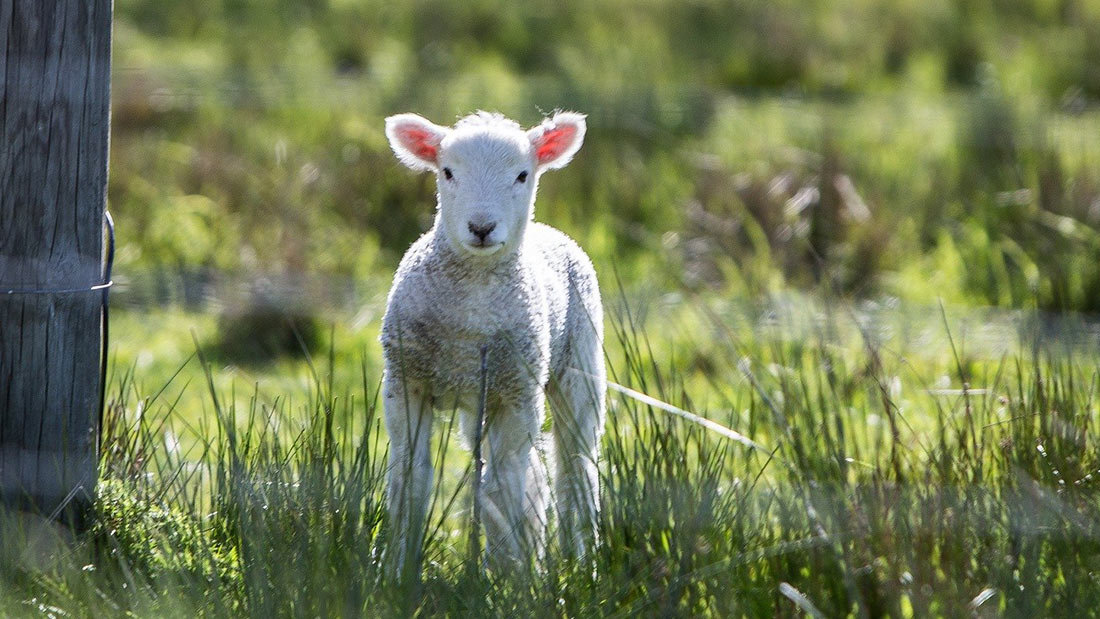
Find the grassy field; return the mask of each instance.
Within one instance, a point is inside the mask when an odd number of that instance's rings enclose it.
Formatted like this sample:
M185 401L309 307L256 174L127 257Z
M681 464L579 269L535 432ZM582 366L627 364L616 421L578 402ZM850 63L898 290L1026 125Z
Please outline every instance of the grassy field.
M492 0L453 4L359 0L116 0L110 202L119 237L99 496L91 529L79 536L8 515L0 520L0 615L9 616L808 616L1088 616L1100 601L1100 272L1100 5L1086 0L941 2L565 2L550 6ZM383 117L412 110L444 123L478 108L498 110L531 125L556 107L589 113L586 143L571 166L543 178L535 217L574 236L594 259L608 309L606 355L612 380L663 405L612 390L602 453L599 544L582 562L557 555L509 574L484 573L469 559L471 455L445 432L455 420L441 417L434 451L441 482L432 502L421 583L397 588L383 579L387 523L383 500L387 445L378 407L381 357L376 338L390 277L403 250L431 223L434 183L401 168L384 142ZM668 410L692 411L752 440L740 442Z
M378 376L368 359L344 349L315 361L303 379L286 366L255 384L200 357L191 358L164 389L142 387L139 371L115 365L96 524L91 532L32 563L5 555L8 614L69 616L400 616L414 613L507 616L677 615L946 616L1064 616L1088 611L1100 604L1098 450L1092 430L1097 414L1099 334L1094 326L1037 314L985 312L957 315L936 306L908 315L896 308L822 304L803 296L734 303L662 296L629 303L611 297L610 368L618 383L717 421L755 440L751 447L623 395L613 394L601 465L600 543L586 562L565 561L551 552L545 564L511 574L481 574L468 563L470 454L443 437L436 441L435 460L443 474L425 537L424 581L416 588L394 588L381 575L386 552L383 496L386 447L377 409Z

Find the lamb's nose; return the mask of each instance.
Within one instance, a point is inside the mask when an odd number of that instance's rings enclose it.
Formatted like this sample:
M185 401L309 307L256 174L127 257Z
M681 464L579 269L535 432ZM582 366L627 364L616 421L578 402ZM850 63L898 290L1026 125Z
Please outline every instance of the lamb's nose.
M482 244L484 244L488 235L495 229L496 225L497 224L493 223L486 225L476 225L473 223L468 223L468 230L477 237Z

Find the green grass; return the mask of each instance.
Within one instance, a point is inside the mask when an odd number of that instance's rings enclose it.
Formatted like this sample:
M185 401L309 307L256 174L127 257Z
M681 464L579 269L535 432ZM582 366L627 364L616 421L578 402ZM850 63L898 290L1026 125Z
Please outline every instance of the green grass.
M1100 415L1096 331L1064 319L1045 325L1040 315L957 316L935 309L916 317L893 309L817 305L809 298L732 306L726 301L613 301L608 350L615 381L727 425L761 444L757 450L613 392L602 450L600 541L586 561L568 561L552 549L543 565L501 574L469 569L469 454L443 433L435 441L435 460L442 473L425 536L422 582L416 587L394 587L383 578L387 520L383 503L386 444L378 410L378 376L366 360L343 354L301 365L313 382L268 398L264 386L229 386L204 356L188 359L176 381L190 373L196 380L153 392L138 388L134 372L116 364L109 398L96 526L33 566L5 557L5 614L33 614L38 604L76 616L402 616L410 613L491 616L698 615L955 616L962 614L1068 616L1100 604L1100 493L1095 479L1100 462L1092 428ZM181 407L180 390L205 399L206 416L196 416Z

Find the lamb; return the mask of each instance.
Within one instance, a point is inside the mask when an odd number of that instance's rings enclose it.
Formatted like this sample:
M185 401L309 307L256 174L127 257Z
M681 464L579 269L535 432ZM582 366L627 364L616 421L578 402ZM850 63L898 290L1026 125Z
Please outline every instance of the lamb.
M409 168L437 173L437 210L433 226L405 254L394 277L380 334L385 363L383 389L386 427L390 440L387 498L394 543L391 567L397 570L416 569L432 484L430 445L433 410L460 410L466 435L472 434L481 394L481 350L487 351L487 391L485 425L487 464L480 494L490 565L508 565L544 551L549 494L545 461L554 462L554 496L560 544L567 555L582 556L595 541L598 510L597 452L605 418L602 308L595 270L584 251L562 232L533 220L536 189L542 172L565 166L581 146L586 128L584 115L559 111L528 131L499 114L479 112L459 120L453 128L438 126L412 113L386 118L386 134L397 157ZM547 400L551 409L552 458L541 438Z

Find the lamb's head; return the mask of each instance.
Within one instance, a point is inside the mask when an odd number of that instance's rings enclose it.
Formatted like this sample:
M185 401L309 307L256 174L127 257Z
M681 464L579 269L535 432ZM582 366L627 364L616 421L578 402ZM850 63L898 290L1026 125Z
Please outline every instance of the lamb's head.
M581 145L585 131L585 116L561 111L525 132L517 123L497 114L479 112L462 119L452 128L438 126L415 114L401 114L386 118L386 134L397 157L412 169L433 171L437 174L438 208L443 231L457 251L476 256L502 256L511 253L521 242L527 223L531 219L538 179L543 171L565 166Z

